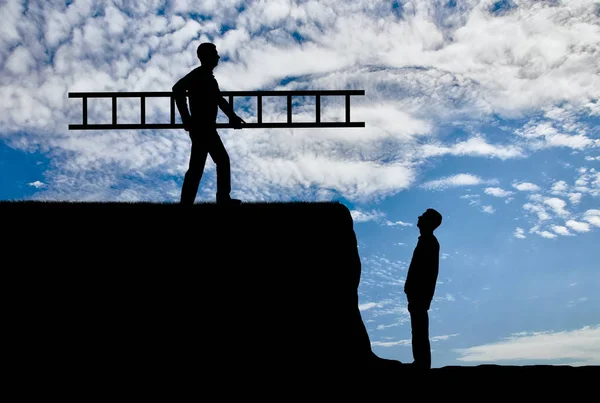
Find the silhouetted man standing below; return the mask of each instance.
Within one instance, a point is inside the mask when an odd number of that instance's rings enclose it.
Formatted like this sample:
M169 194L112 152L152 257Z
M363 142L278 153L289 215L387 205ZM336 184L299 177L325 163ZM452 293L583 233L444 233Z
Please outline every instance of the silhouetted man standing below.
M246 122L236 115L231 106L221 95L218 84L212 72L217 65L220 58L215 45L211 43L201 43L197 49L197 55L202 65L197 67L177 82L172 88L177 106L185 129L189 134L192 143L189 167L185 175L182 187L180 204L193 204L195 200L205 165L208 153L216 165L217 189L216 199L218 204L240 204L241 201L230 197L231 185L230 162L229 156L216 129L216 120L219 107L228 116L235 129L241 129L241 124ZM190 110L189 112L186 99L188 95L190 100Z
M421 232L409 267L404 289L408 302L408 309L411 318L412 348L414 361L412 365L418 368L431 369L431 354L429 336L429 323L428 312L435 290L439 267L439 253L440 247L438 241L433 232L442 222L442 215L435 210L430 208L418 218L417 226Z

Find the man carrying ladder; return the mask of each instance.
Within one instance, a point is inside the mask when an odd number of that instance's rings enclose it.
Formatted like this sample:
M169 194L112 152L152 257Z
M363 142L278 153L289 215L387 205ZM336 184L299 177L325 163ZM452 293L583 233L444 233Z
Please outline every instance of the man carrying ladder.
M203 173L208 153L216 165L217 188L216 197L217 204L230 205L239 205L242 201L230 198L231 184L230 161L228 154L216 129L216 120L219 107L227 115L234 129L241 129L245 121L236 115L232 107L222 96L217 82L212 72L217 65L220 58L215 45L211 43L201 43L197 49L197 55L202 65L197 67L177 82L172 88L176 104L180 114L184 128L188 132L192 142L189 166L183 180L180 203L190 205L194 203ZM186 96L190 98L190 107L188 111Z

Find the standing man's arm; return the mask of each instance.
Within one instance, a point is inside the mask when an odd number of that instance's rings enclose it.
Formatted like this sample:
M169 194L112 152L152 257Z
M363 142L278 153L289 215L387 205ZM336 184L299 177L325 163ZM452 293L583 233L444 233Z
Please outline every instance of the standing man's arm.
M431 245L431 249L427 251L426 268L426 290L428 299L432 301L435 291L439 269L439 244L436 243L435 245Z
M182 122L186 131L189 131L191 126L191 116L188 108L186 91L190 89L192 83L193 77L193 71L192 71L178 81L172 88L174 95L175 101L182 120Z

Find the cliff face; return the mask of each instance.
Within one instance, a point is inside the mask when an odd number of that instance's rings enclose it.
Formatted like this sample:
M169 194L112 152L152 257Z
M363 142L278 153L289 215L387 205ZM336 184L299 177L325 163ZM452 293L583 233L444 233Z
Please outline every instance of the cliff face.
M358 289L361 269L352 220L348 209L339 203L301 203L247 204L235 208L204 204L189 206L162 204L87 203L26 203L0 203L1 215L10 218L4 229L12 235L5 246L8 268L18 274L16 286L20 291L17 304L23 321L20 330L38 361L48 364L60 362L62 367L97 372L108 366L114 371L179 372L209 368L213 371L255 371L257 366L277 373L307 366L324 372L346 370L361 365L371 354L370 342L358 309Z

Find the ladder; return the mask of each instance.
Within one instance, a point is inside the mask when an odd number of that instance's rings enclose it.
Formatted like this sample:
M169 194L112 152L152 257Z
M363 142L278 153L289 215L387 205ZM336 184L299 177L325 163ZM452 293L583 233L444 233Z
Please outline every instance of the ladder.
M352 122L350 118L350 96L365 95L365 90L290 90L276 91L221 91L221 95L229 98L229 104L234 107L234 97L256 97L257 122L243 124L243 128L318 128L365 127L365 122ZM175 98L173 92L68 92L68 98L81 98L83 118L81 124L69 124L69 130L92 130L149 129L176 129L183 128L183 124L176 122L176 111ZM264 96L271 96L287 97L287 122L264 122L262 114L263 100ZM88 124L88 117L87 102L89 98L112 98L112 123ZM340 96L345 97L345 121L324 122L321 119L321 96ZM292 117L292 96L315 96L316 114L314 122L293 122ZM158 98L170 98L170 123L146 123L146 98ZM118 98L140 98L140 123L118 123L117 108L117 102ZM216 123L216 128L232 128L231 123Z

